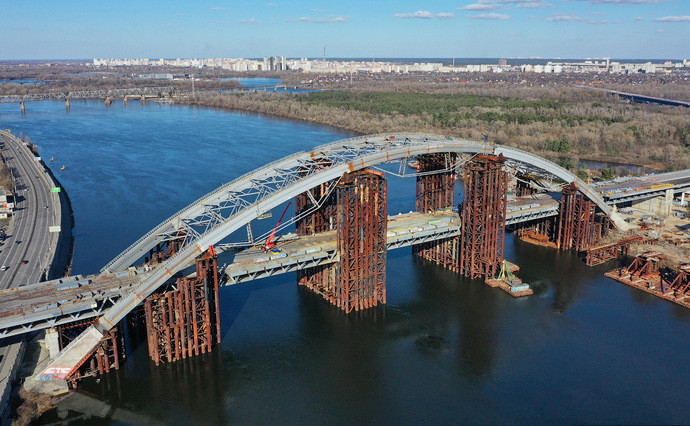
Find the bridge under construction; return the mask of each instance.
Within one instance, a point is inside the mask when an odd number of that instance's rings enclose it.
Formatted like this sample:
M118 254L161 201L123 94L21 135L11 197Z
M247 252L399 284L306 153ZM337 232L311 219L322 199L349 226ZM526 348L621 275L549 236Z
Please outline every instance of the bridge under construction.
M503 253L507 225L520 233L541 236L560 249L584 251L596 245L609 228L628 229L628 224L619 216L606 190L597 190L554 163L516 148L422 134L381 134L338 141L270 163L218 188L164 221L104 266L99 275L74 277L23 286L0 294L0 336L8 336L44 329L53 348L51 365L42 373L40 379L75 382L82 376L110 371L123 361L122 320L137 322L147 330L149 353L154 363L168 362L210 351L220 340L218 293L220 287L296 270L298 284L324 298L326 302L347 313L372 308L386 303L386 250L410 246L416 256L462 275L495 284L498 279L508 293L523 286L509 275ZM403 175L413 161L416 181L415 212L389 217L386 173L380 165L397 162ZM289 201L295 204L294 218L280 226L295 230L278 240L279 249L267 250L262 237L252 237L250 222ZM684 178L674 175L671 187L656 188L659 182L631 192L684 190ZM557 183L558 193L539 194L541 179ZM455 182L462 177L464 198L457 204Z

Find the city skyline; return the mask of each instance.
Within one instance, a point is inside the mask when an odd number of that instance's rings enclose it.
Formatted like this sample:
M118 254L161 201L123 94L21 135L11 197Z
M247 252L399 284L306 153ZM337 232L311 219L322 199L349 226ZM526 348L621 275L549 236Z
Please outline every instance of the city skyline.
M325 45L327 57L457 57L474 58L515 57L576 58L599 57L638 58L681 58L690 56L686 41L690 35L690 17L686 2L678 0L468 0L425 3L410 1L341 4L330 0L316 1L305 0L285 2L216 1L189 3L176 1L124 2L85 5L69 1L7 4L0 22L0 39L11 41L0 44L0 59L78 59L102 57L258 57L276 52L289 57L321 57Z

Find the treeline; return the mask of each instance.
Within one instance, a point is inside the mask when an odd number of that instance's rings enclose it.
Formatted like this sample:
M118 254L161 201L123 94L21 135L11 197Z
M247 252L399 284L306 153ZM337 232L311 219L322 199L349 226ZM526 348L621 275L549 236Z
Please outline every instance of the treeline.
M183 101L195 104L222 107L266 113L327 124L367 134L385 132L424 132L437 133L474 140L482 140L487 132L491 141L528 150L558 162L565 156L576 165L580 159L642 164L658 169L690 168L690 126L687 109L648 105L621 104L605 97L595 97L596 101L577 101L567 98L555 103L542 103L538 100L510 99L489 95L486 100L463 96L441 97L437 103L432 102L434 95L424 93L364 94L361 100L358 94L313 93L299 95L258 94L198 94ZM528 119L512 119L521 114L528 114Z

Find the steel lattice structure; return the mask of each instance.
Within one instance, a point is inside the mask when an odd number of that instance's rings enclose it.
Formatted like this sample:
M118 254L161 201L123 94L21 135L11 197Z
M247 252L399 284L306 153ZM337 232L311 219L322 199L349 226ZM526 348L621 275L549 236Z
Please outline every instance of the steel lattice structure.
M85 91L78 91L66 93L62 92L54 92L35 94L0 96L0 103L20 103L34 101L56 100L77 99L109 98L122 98L126 96L158 96L160 95L174 93L176 89L172 86L165 86L163 87L155 87L135 88Z
M503 257L506 217L507 173L501 169L505 161L503 156L480 155L466 165L464 178L465 184L465 196L462 206L459 264L460 272L470 278L493 278L500 272Z
M197 200L165 221L142 237L105 266L101 271L115 271L125 269L139 260L157 244L180 235L183 230L186 236L178 252L150 272L105 311L95 327L88 328L83 335L90 335L89 341L116 325L127 314L174 275L194 262L195 258L263 213L272 209L315 187L340 178L345 174L392 161L404 160L424 154L443 153L470 154L492 153L496 155L503 154L515 168L538 169L557 179L574 185L590 199L622 229L628 226L603 199L585 183L563 168L547 160L519 149L428 134L381 134L348 139L320 146L309 152L300 152L266 165L242 176Z

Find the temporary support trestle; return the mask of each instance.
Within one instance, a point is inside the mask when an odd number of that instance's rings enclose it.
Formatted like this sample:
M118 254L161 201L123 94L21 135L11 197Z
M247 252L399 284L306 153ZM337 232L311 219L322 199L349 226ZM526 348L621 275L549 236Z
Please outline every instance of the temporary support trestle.
M443 154L424 154L417 157L418 164L417 169L418 174L416 185L416 211L423 213L429 213L452 207L454 202L455 174L449 167L455 160L455 156L451 154L447 156ZM414 245L412 249L414 254L421 258L438 264L453 271L458 271L458 237L445 239Z
M74 369L67 379L71 387L75 388L79 380L89 376L100 375L111 371L119 369L125 357L123 337L119 330L120 327L116 326L104 335L100 342L88 356L84 358L78 367ZM57 327L60 351L64 348L73 340L95 321L95 319L92 319L63 325Z
M557 244L559 248L567 250L573 249L577 251L583 251L596 244L602 236L602 223L595 222L595 205L590 201L585 198L583 194L579 192L574 183L571 184L563 188L560 204L559 222Z
M500 272L503 261L506 215L507 185L507 173L502 170L505 159L502 155L498 156L488 155L478 155L465 165L464 184L464 201L462 205L459 265L459 272L470 278L493 278Z
M298 278L300 284L321 295L331 303L347 313L373 307L386 302L386 291L385 287L386 269L387 194L386 179L382 173L368 170L345 174L338 184L335 195L335 217L328 212L323 214L323 220L307 222L315 223L314 230L327 231L326 223L334 223L337 230L337 247L339 255L339 261L336 265L316 267L299 273ZM304 228L300 229L298 224L298 232L306 232Z
M221 336L219 311L217 259L212 249L198 258L196 276L180 278L176 281L177 290L154 294L148 297L144 304L146 320L148 347L151 358L157 365L161 362L172 362L211 351L213 346L220 343Z

